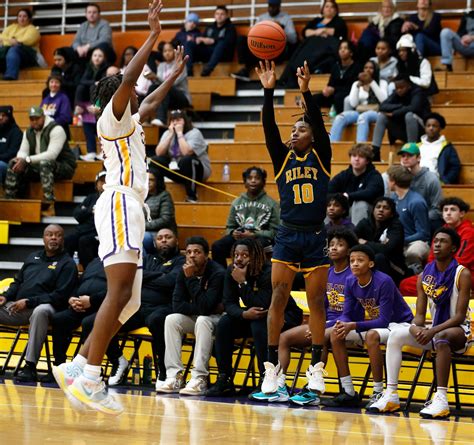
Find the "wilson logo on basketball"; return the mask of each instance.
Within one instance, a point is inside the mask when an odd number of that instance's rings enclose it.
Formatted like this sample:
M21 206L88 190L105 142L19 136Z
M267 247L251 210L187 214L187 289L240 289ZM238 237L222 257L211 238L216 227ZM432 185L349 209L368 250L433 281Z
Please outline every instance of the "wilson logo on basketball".
M272 50L276 49L276 45L274 44L268 44L266 43L253 40L251 40L250 43L251 46L257 49L263 49L267 50L268 49Z

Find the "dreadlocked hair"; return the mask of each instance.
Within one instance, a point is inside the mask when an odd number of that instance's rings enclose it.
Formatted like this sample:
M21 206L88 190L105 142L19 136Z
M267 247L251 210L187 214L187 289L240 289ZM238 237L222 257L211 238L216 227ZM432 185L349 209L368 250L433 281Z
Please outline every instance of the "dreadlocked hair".
M244 238L235 242L231 250L231 258L234 258L235 248L240 245L248 247L250 260L248 264L248 269L249 276L254 277L258 276L261 273L266 262L266 258L262 244L257 240L250 238Z
M103 111L119 87L122 81L122 74L117 74L112 76L102 78L92 89L91 94L91 100L92 104L101 109L101 113Z

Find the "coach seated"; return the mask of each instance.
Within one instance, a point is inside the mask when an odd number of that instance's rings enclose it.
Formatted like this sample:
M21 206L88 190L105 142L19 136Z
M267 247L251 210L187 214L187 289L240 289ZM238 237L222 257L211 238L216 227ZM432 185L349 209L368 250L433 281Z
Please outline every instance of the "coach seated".
M77 270L74 262L64 249L64 231L62 227L54 224L47 226L43 233L44 249L34 252L28 256L12 284L0 297L0 324L11 326L20 326L29 325L29 336L26 354L26 365L16 378L21 381L37 381L36 367L46 337L49 324L54 313L67 307L68 298L72 295L77 281Z

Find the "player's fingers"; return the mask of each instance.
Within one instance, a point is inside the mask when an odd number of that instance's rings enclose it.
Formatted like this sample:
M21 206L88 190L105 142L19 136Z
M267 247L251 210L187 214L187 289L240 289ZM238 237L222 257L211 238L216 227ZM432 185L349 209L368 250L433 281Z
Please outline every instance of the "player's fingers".
M272 59L271 63L271 67L272 71L275 71L275 63Z

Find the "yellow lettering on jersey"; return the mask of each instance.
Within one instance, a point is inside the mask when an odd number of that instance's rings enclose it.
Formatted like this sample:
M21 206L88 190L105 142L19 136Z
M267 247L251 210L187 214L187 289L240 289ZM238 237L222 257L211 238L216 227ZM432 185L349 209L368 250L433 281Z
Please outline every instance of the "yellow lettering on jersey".
M286 174L286 184L287 184L292 181L292 170L290 169L291 170L287 170L285 174Z
M285 173L286 179L286 184L287 184L295 180L302 179L312 179L317 180L318 173L318 169L313 167L307 166L302 167L295 167L286 171Z

